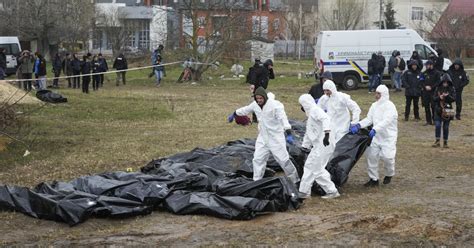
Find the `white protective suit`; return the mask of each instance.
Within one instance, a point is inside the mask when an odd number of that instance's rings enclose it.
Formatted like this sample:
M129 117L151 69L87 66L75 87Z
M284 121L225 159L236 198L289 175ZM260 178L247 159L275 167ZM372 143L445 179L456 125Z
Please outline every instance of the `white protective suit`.
M274 95L269 93L270 99L265 92L264 98L266 99L266 102L262 109L255 100L249 105L236 110L236 114L240 116L247 115L254 112L257 117L259 134L256 141L255 150L253 161L253 179L254 181L262 179L266 168L266 164L270 154L273 154L276 161L282 168L289 179L294 183L299 182L299 177L296 168L289 158L289 155L286 146L285 130L291 129L291 125L289 123L282 103L274 99ZM260 89L264 92L263 88L259 88L255 93L257 95L261 95Z
M329 173L325 168L335 149L335 140L331 132L330 133L329 146L323 146L323 140L326 132L331 131L330 120L329 116L320 108L316 105L312 96L308 94L304 94L299 98L299 102L304 109L307 116L306 131L304 141L311 143L312 147L311 151L308 156L304 166L304 172L300 186L299 191L305 194L311 194L311 189L314 181L316 181L323 189L327 194L337 193L337 189L332 181Z
M384 163L385 171L385 176L393 177L395 173L395 165L396 145L398 133L397 123L398 125L398 113L394 104L389 99L389 90L384 84L377 87L376 92L381 92L381 98L371 105L367 117L360 122L361 128L365 128L373 124L373 128L376 132L371 144L366 150L367 157L368 175L373 180L379 180L378 165L380 157Z
M329 116L331 120L332 135L334 136L336 143L346 134L349 132L350 125L353 124L358 123L361 110L357 103L351 99L350 95L340 92L338 92L336 86L332 80L328 80L324 82L323 87L324 90L329 90L332 92L331 96L323 95L319 100L318 104L322 109L326 111ZM349 111L352 112L352 123L351 121L351 117Z

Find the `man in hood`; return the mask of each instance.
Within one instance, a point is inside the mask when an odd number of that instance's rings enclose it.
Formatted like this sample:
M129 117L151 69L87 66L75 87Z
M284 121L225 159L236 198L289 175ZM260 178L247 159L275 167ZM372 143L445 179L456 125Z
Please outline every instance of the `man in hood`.
M440 72L443 72L444 61L444 57L442 49L441 50L440 48L436 50L438 55L438 58L437 56L436 61L434 65L434 68Z
M456 98L455 88L453 85L452 80L449 74L445 73L442 77L441 82L435 91L434 97L435 113L434 111L435 131L435 136L436 140L432 147L440 147L441 129L443 132L443 148L448 148L449 128L450 122L453 118L453 116L447 115L446 112L447 109L453 111L452 104Z
M316 100L314 101L318 101L321 96L324 95L323 86L324 82L328 80L333 80L333 77L331 72L329 71L325 71L321 74L320 79L321 79L320 83L314 84L310 89L308 93L309 94Z
M459 120L461 119L462 101L462 95L463 89L469 82L469 78L464 68L462 61L461 61L458 57L450 67L447 73L451 76L452 82L456 91L456 119Z
M263 87L260 87L255 90L254 99L256 100L247 106L238 109L228 117L228 122L233 122L236 116L244 116L254 112L258 120L258 127L259 133L256 141L253 162L253 180L256 181L263 178L269 156L271 154L282 168L289 179L295 184L299 182L299 177L296 168L290 159L286 147L286 143L294 144L294 139L291 133L291 126L288 121L283 104L272 97L267 96L267 93ZM285 141L285 132L286 134L286 142Z
M348 132L350 125L359 122L359 118L361 110L357 103L351 99L350 95L340 92L338 92L336 86L332 80L328 80L324 83L323 88L325 95L322 96L318 102L318 104L322 109L326 111L330 118L331 122L332 135L333 135L336 143ZM351 116L350 111L352 114L352 123L351 120Z
M371 57L372 58L368 60L368 67L369 83L368 85L369 89L369 93L373 92L375 89L378 79L378 59L377 54L373 53Z
M300 198L307 198L311 196L311 190L312 186L315 181L321 186L326 193L322 198L326 199L340 197L339 193L334 184L331 180L331 176L325 168L334 151L335 147L334 137L331 137L331 123L328 115L320 108L316 105L312 96L308 94L304 94L299 98L299 102L308 118L306 124L306 131L302 147L311 150L304 165L304 171L299 189Z
M425 64L426 69L423 73L422 81L422 102L425 109L425 113L426 121L425 125L433 125L433 115L434 111L433 98L434 92L436 88L439 85L441 77L441 73L434 68L434 61L428 60Z
M413 51L412 55L410 59L411 60L415 60L417 63L418 69L416 69L420 72L422 71L423 67L423 63L421 58L420 57L418 52L417 51Z
M360 128L365 128L371 125L374 125L369 133L369 137L373 139L366 152L367 156L367 164L369 180L365 185L366 187L378 186L379 182L378 163L381 158L383 162L385 170L385 177L383 181L384 184L389 184L392 178L395 174L395 167L396 145L398 133L397 122L398 124L398 114L395 105L389 100L389 91L387 87L383 85L377 87L375 95L376 102L371 105L367 117L351 128L351 133L357 133Z
M408 63L408 70L405 71L402 76L402 85L405 89L406 104L405 113L405 121L408 121L411 107L411 103L413 102L414 107L414 116L416 121L420 120L419 113L419 108L418 104L421 93L422 83L421 85L422 75L418 68L418 62L415 60L410 60Z

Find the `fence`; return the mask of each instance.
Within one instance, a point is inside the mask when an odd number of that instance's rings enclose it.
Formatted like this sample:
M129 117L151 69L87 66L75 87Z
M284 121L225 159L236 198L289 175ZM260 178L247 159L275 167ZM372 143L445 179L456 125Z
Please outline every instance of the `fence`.
M314 50L313 46L315 46L309 42L305 41L299 41L291 40L276 40L274 46L274 53L276 57L280 57L288 59L289 58L298 58L299 49L300 43L301 45L301 58L304 59L312 59L314 55Z

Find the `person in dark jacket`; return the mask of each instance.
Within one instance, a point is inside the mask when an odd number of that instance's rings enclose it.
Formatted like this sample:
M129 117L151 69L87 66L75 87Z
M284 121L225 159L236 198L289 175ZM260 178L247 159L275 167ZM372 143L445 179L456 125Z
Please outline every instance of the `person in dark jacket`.
M99 70L99 72L107 72L109 70L108 65L106 60L103 56L102 53L99 53L98 56L98 61L100 65ZM103 73L99 75L99 86L102 87L104 82L104 75Z
M457 58L450 67L448 71L448 73L450 76L452 80L453 85L456 91L456 118L457 120L461 120L462 101L462 95L463 89L469 82L469 77L468 77L463 65L462 61L458 58Z
M441 128L443 131L443 147L448 149L449 125L452 117L443 114L443 109L452 109L452 104L455 100L456 96L456 91L450 76L445 73L441 79L441 83L435 91L434 97L435 109L434 115L435 125L435 136L436 140L432 147L440 147Z
M81 62L77 56L77 55L75 52L72 57L71 65L73 72L73 88L81 88L80 78L81 70Z
M20 65L19 68L21 74L21 78L25 80L24 82L23 80L23 89L26 91L31 91L32 89L32 74L35 60L33 55L32 55L30 51L26 50L24 50L20 55L18 61Z
M66 52L66 56L62 63L62 67L63 73L67 76L68 76L67 80L68 82L68 88L71 88L73 79L69 77L71 76L73 75L72 61L73 61L71 54L67 53Z
M6 65L7 61L6 60L6 56L4 52L4 48L0 48L0 80L4 80L6 75Z
M318 101L321 96L324 95L323 85L325 81L329 80L333 80L332 73L329 71L325 71L321 74L320 79L320 83L314 84L310 89L308 93L309 94L316 100L314 101Z
M93 58L91 63L92 67L92 73L100 73L102 72L101 65L99 61L99 58L96 54ZM97 74L92 76L93 86L93 90L95 91L99 89L100 85L100 80L101 82L100 76L104 74Z
M91 76L86 74L90 74L92 69L92 64L90 59L91 55L89 52L88 54L83 56L83 59L81 65L82 81L82 92L88 94L89 92L89 87L91 79Z
M386 62L385 57L384 57L382 52L380 50L377 55L377 61L376 65L377 75L377 80L374 88L376 89L382 82L383 74L384 76L384 71L386 66Z
M372 58L368 60L368 67L369 83L368 88L369 86L369 93L374 92L375 90L375 86L378 79L377 80L378 74L378 70L377 65L378 59L377 54L373 53L371 57Z
M264 78L263 79L262 86L264 86L265 90L268 86L269 80L275 78L275 76L273 68L273 62L271 59L267 59L264 63L263 66L266 72L267 73L263 73L267 76Z
M123 54L124 53L120 53L118 57L115 60L113 66L116 70L124 70L128 69L128 64L126 59ZM116 72L117 76L116 81L116 86L119 86L119 83L121 80L124 86L126 83L126 71Z
M412 55L410 59L411 60L415 60L417 63L419 73L420 72L422 71L423 67L423 63L421 58L420 57L418 52L417 51L413 51Z
M56 78L60 76L60 75L62 67L62 61L60 56L59 53L56 53L52 62L52 71L54 74L55 79L53 81L53 87L55 88L59 88L59 79Z
M434 65L433 61L429 60L425 63L426 70L423 73L422 80L423 78L422 85L422 104L425 109L425 113L426 121L425 125L433 125L434 109L434 104L433 99L435 90L438 86L440 82L441 78L441 73L435 69L434 70Z
M37 79L36 83L38 90L42 90L46 89L46 77L47 73L46 68L46 61L42 55L38 52L36 52L35 55L36 58L34 66L34 70L35 78Z
M257 88L262 87L265 89L268 87L268 71L262 63L261 64L260 58L256 58L255 61L254 65L250 68L249 67L249 72L247 76L247 81L250 85L250 88L253 93Z
M437 49L436 51L438 54L438 58L437 56L436 61L434 65L434 68L440 72L441 72L445 71L443 70L444 62L444 57L442 49Z
M421 83L422 75L418 69L418 64L416 60L410 60L408 63L408 70L405 71L402 76L402 85L405 89L406 104L405 113L405 121L408 121L411 107L411 103L413 102L414 108L414 112L415 120L420 120L419 113L419 108L418 104L421 94L421 90L422 86Z

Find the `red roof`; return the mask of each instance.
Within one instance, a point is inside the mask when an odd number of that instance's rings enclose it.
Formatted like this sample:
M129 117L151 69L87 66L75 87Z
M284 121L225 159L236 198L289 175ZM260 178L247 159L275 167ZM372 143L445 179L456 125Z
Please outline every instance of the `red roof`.
M474 0L450 0L448 6L441 16L438 22L432 30L431 35L435 38L445 37L447 33L451 28L450 26L458 28L461 28L461 32L457 32L457 34L462 33L463 36L471 38L474 38ZM458 25L455 24L460 21ZM463 23L460 27L461 21Z

